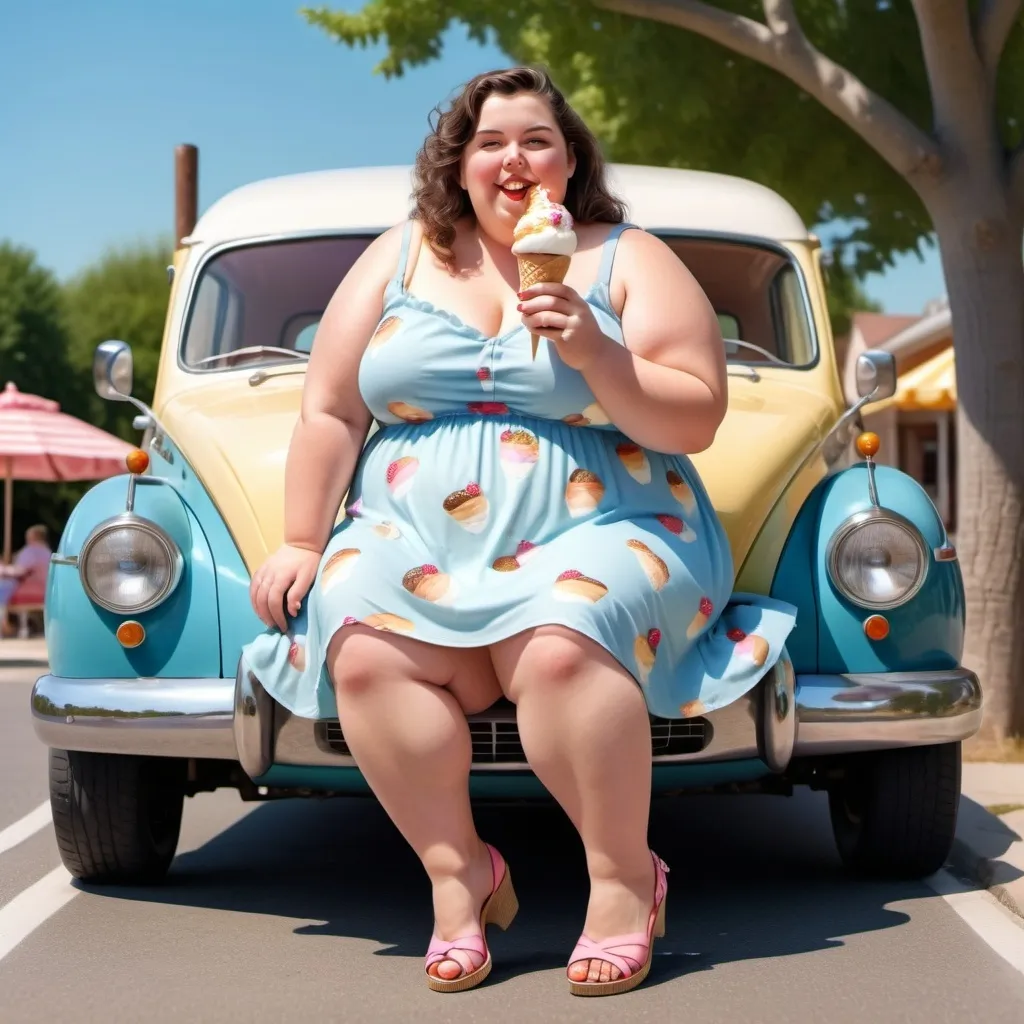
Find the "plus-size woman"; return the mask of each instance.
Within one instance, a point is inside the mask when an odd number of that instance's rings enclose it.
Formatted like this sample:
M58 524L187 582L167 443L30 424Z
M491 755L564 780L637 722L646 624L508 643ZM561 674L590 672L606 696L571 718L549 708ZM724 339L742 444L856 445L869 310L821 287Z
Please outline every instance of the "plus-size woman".
M792 608L758 598L731 599L733 572L727 540L689 456L710 446L727 407L724 350L714 311L690 273L665 243L625 222L623 206L607 191L599 145L544 73L530 68L479 75L440 117L417 158L414 214L376 239L342 281L317 331L286 471L285 542L253 576L253 605L269 629L245 650L250 665L272 696L301 717L340 718L346 741L370 787L419 857L432 883L435 924L426 962L426 983L438 992L471 988L491 970L484 926L509 924L517 906L506 862L476 834L469 798L470 739L466 719L504 695L515 703L519 730L530 765L576 826L585 848L591 893L580 943L568 959L569 990L587 996L632 989L647 975L653 938L662 932L667 868L647 846L651 775L650 713L675 718L706 713L745 694L773 664L793 623ZM533 184L571 212L578 242L565 282L519 289L512 234ZM346 490L349 514L334 526ZM532 359L530 333L545 339ZM381 429L363 446L373 418Z

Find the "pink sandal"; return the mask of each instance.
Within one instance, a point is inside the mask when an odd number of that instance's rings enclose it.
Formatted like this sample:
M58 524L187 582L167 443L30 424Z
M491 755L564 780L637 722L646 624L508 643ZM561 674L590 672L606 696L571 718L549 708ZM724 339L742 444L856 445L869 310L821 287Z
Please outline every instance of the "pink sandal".
M651 850L656 872L654 899L646 932L641 932L615 936L596 942L583 935L570 957L568 967L582 960L600 960L618 968L622 976L614 981L602 982L578 982L568 979L571 994L583 996L613 995L626 992L640 985L648 975L653 957L653 937L663 937L665 930L665 907L668 866Z
M510 926L518 910L518 902L511 880L510 873L500 853L491 845L486 843L491 859L493 884L491 893L481 907L479 932L448 941L432 936L425 959L428 988L440 992L459 992L475 987L485 980L491 971L492 961L485 937L486 924L495 924L504 931ZM463 973L455 979L447 980L429 974L430 966L449 959L461 965Z

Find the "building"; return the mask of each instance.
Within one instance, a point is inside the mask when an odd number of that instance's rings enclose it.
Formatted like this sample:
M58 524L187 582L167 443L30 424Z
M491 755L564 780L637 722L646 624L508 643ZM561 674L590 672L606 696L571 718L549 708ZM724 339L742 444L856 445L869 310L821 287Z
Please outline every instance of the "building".
M863 417L865 428L879 434L881 444L878 461L898 467L919 481L931 497L951 533L956 529L956 384L950 312L946 305L934 302L922 316L896 316L873 313L855 313L849 336L839 341L844 392L850 404L857 400L854 370L857 357L868 349L888 351L895 357L898 376L897 392L888 400L866 407Z

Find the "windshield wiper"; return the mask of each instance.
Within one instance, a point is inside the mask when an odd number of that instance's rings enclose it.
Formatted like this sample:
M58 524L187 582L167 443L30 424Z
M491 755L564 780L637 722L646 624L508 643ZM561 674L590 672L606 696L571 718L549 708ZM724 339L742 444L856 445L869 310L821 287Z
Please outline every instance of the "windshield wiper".
M793 367L793 364L781 359L777 356L765 349L752 343L736 339L725 339L725 345L733 345L748 349L760 354L773 364L786 367Z
M236 349L206 357L193 364L196 368L209 364L237 357L269 355L281 355L301 360L308 361L308 354L300 351L272 346L259 345Z

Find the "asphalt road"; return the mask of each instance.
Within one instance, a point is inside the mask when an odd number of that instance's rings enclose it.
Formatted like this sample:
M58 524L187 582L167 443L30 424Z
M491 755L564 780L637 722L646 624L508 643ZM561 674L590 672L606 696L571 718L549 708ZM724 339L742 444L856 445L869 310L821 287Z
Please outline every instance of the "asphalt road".
M372 1021L461 1022L585 1021L718 1022L1024 1022L1024 976L999 955L927 884L865 883L844 875L833 848L823 797L690 797L654 808L651 844L671 866L667 932L646 985L627 996L583 1000L567 994L563 967L582 921L586 897L581 849L559 812L549 808L480 808L481 834L501 848L510 863L522 907L509 933L492 932L493 974L481 989L454 995L431 994L423 984L421 960L430 933L429 891L417 864L383 813L369 800L284 801L248 806L226 790L188 801L179 853L165 886L151 888L75 890L56 871L60 863L49 825L0 855L0 1019L6 1024L43 1021L96 1022ZM47 799L46 755L31 730L26 702L39 666L0 667L0 834ZM3 956L4 915L39 914L39 925ZM49 918L36 904L60 906Z

